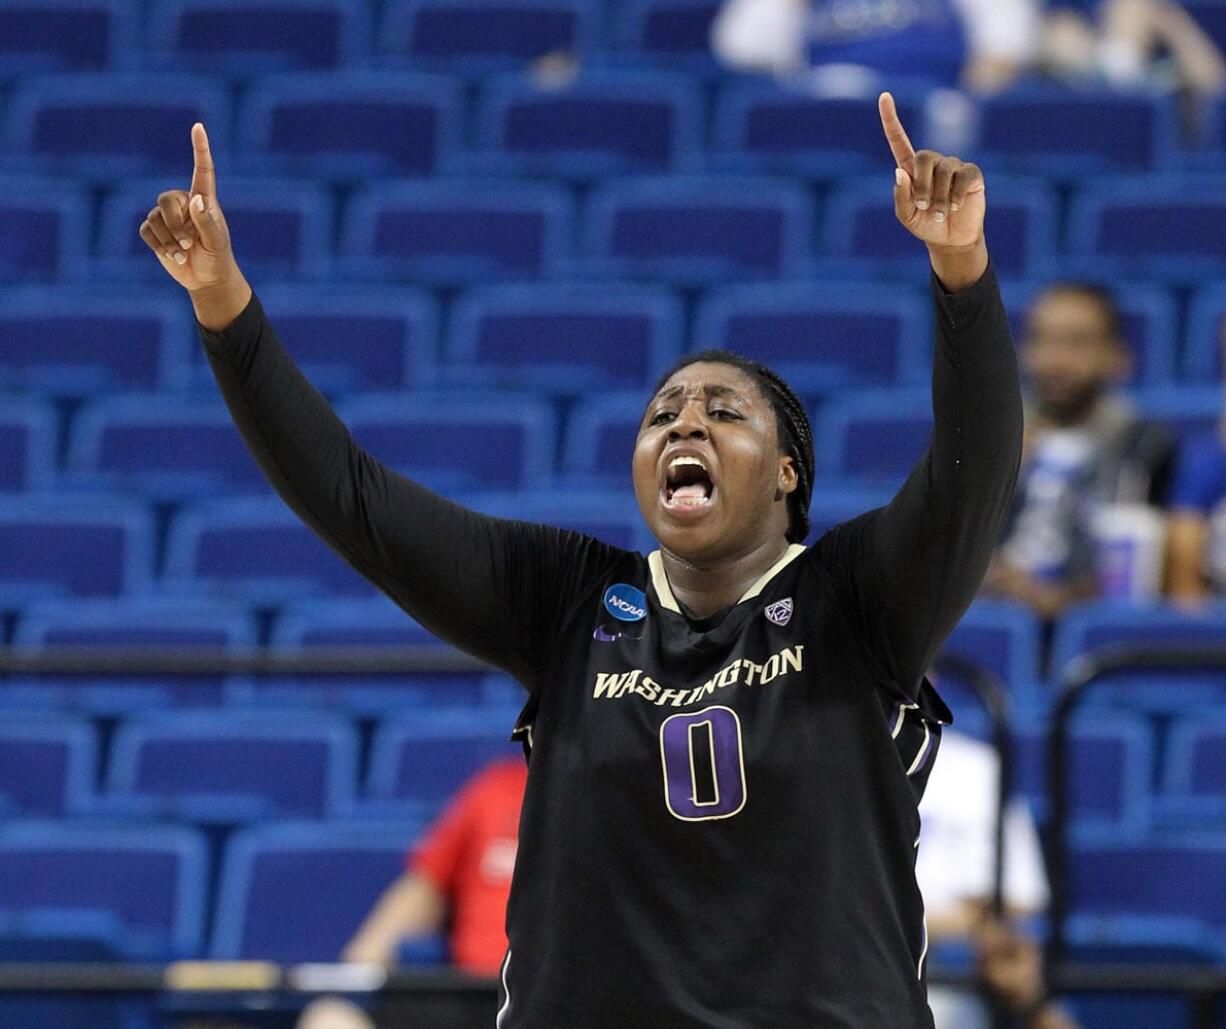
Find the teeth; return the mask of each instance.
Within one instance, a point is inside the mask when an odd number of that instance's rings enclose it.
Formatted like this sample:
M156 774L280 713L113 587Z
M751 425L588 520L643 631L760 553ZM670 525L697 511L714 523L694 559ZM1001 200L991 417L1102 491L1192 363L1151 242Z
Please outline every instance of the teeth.
M669 464L669 470L685 465L693 465L701 468L706 472L706 467L704 463L696 457L690 456L678 456Z

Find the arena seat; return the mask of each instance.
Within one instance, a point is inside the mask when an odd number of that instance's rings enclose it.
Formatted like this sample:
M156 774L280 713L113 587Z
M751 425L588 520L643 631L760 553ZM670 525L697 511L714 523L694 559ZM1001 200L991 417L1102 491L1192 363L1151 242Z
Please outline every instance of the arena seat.
M433 298L427 293L399 284L394 291L383 287L342 286L335 284L260 284L258 298L284 346L313 384L324 392L341 394L372 390L417 389L430 386L435 382L439 311ZM202 347L197 344L194 378L212 393L217 389Z
M811 545L836 526L887 504L893 496L893 490L881 488L850 486L846 484L819 480L815 483L813 499L810 508L810 531L805 542Z
M446 800L454 795L472 775L489 762L500 758L523 759L522 745L509 739L515 720L516 708L478 712L461 709L450 711L438 710L388 718L378 728L373 739L365 796L369 802L401 802L427 816L435 813Z
M340 718L304 713L235 711L229 710L145 714L122 722L113 738L105 788L97 806L100 812L228 825L278 818L314 818L347 813L357 786L358 744L356 729Z
M196 120L207 124L215 157L224 154L229 137L230 104L225 93L213 79L179 74L124 73L45 76L21 80L9 104L9 146L13 152L84 179L109 183L129 176L158 172L188 176L191 159L189 131Z
M196 598L143 595L102 600L49 600L32 603L19 609L12 640L14 650L36 655L50 647L140 647L163 646L210 647L235 650L256 645L255 620L246 607ZM29 677L10 682L21 690L13 697L36 696L40 687L55 697L57 706L107 716L140 709L180 705L220 703L227 689L236 689L246 680L236 677L185 674L150 677L129 676L79 678Z
M898 487L925 450L932 434L932 400L930 389L928 388L863 390L832 399L814 420L816 459L819 476L838 477L850 482Z
M1014 710L1031 711L1037 702L1036 691L1041 675L1041 634L1039 621L1030 609L1018 603L982 598L974 602L946 641L941 653L968 661L997 676L1009 695ZM957 675L941 674L936 685L956 719L965 711L982 710L982 705L970 684Z
M684 307L671 291L649 286L568 283L496 286L467 292L451 308L445 352L448 381L467 389L481 386L531 388L542 392L581 396L621 388L647 390L680 354L684 329ZM643 394L630 410L636 411L646 400Z
M638 430L648 403L645 391L623 390L582 396L574 406L563 436L563 471L568 481L604 488L624 488L630 480L631 462Z
M416 396L405 394L369 394L337 406L337 413L348 426L358 444L385 464L443 492L540 488L550 482L555 427L549 406L536 397L468 392L459 396Z
M7 283L42 283L81 276L87 264L89 249L90 204L79 184L70 181L0 176L0 279Z
M551 525L588 535L614 546L633 551L648 551L656 548L656 544L641 516L633 494L627 490L629 471L627 467L619 491L563 489L550 492L522 492L517 494L485 495L478 494L467 497L467 502L477 510L499 517Z
M242 105L237 139L244 156L242 164L252 170L359 181L385 175L425 175L445 169L460 139L461 97L456 80L444 76L363 71L285 74L258 79Z
M1208 277L1226 275L1226 259L1222 254L1220 242L1226 232L1226 208L1222 176L1183 176L1143 176L1117 177L1084 186L1075 195L1070 206L1067 229L1071 257L1065 259L1065 266L1092 268L1092 274L1136 278L1148 277L1161 281L1200 284Z
M298 597L331 593L353 596L373 593L372 588L278 499L240 498L197 504L179 514L172 523L168 535L163 581L169 590L179 594L277 604Z
M359 63L369 52L368 12L363 5L339 0L163 0L151 8L147 38L150 44L146 60L149 66L211 73L224 72L243 75L280 71L331 68Z
M1173 96L1155 93L1037 87L1032 85L978 98L978 136L971 148L986 168L1000 167L1043 173L1069 173L1139 171L1171 167L1179 150L1177 105Z
M569 253L573 219L572 202L566 191L557 185L520 182L433 179L369 187L356 195L349 205L342 235L342 269L353 278L408 278L418 283L442 286L482 284L503 279L531 279L558 273Z
M226 493L271 494L271 488L245 445L222 401L214 398L191 400L177 396L118 395L95 400L81 411L74 423L63 481L66 486L138 493L150 498L178 500Z
M386 59L415 66L436 67L478 75L524 67L536 59L560 53L581 57L587 54L601 13L596 0L389 0L384 10L379 31L378 47Z
M1222 420L1226 404L1221 385L1202 385L1158 386L1136 391L1135 401L1140 411L1147 416L1163 423L1182 443L1194 437L1214 432Z
M86 811L93 794L97 763L97 739L93 728L85 720L60 716L7 713L0 725L0 808L5 818L22 817L57 818Z
M865 283L845 283L817 290L811 283L767 284L729 287L709 293L697 313L693 335L694 349L709 347L729 349L774 368L796 390L807 393L831 393L851 388L916 384L930 379L931 301L918 290L887 290Z
M226 849L209 956L215 959L262 959L283 962L334 961L379 897L403 870L407 849L421 828L414 822L376 824L346 821L331 823L276 823L244 830L232 837Z
M800 275L806 270L814 213L811 199L798 184L779 179L726 176L691 177L673 176L612 180L596 188L588 200L584 227L585 267L590 273L605 277L654 278L681 285L704 285L723 281Z
M255 279L315 279L328 272L333 215L331 194L318 183L297 180L227 177L224 198L226 220L236 252L242 253L244 271ZM139 227L161 192L174 184L161 179L127 183L111 194L103 208L100 221L97 268L103 275L126 280L145 279L162 286L166 273L139 235Z
M0 290L0 385L40 393L82 396L113 390L176 389L186 381L189 353L194 344L187 307L175 296L126 288L121 295L95 287L18 287ZM4 232L4 217L0 213L0 235ZM4 204L4 189L0 184L0 205Z
M7 76L16 74L100 71L129 66L135 57L139 22L137 5L127 0L0 0L0 74Z
M1120 283L1109 282L1101 284L1108 292L1120 315L1121 331L1133 361L1132 374L1125 380L1127 385L1152 386L1174 382L1178 349L1176 332L1177 308L1170 292L1162 287L1146 282ZM1037 296L1048 286L1061 280L1057 278L1038 282L1012 282L1002 286L1002 294L1016 342L1024 341L1026 313Z
M604 57L612 50L612 58L619 64L634 60L672 67L683 66L686 70L714 77L726 73L711 50L711 30L722 0L624 0L613 7L612 48L606 47Z
M721 90L713 123L711 160L717 168L735 171L837 178L861 172L888 176L893 162L888 145L882 135L875 96L849 97L823 97L801 85L791 85L762 80L729 78ZM900 117L918 139L922 135L925 119L923 95L902 93L895 96Z
M927 278L928 261L921 251L917 251L909 234L897 221L892 204L882 202L882 189L876 182L862 182L840 185L828 198L823 238L824 266L831 266L842 275L860 274L866 277L905 275L922 284ZM1059 206L1050 187L1040 180L991 176L991 250L993 265L1001 276L1046 275L1056 250L1056 228Z
M178 826L141 825L137 832L130 826L96 826L46 821L12 821L0 826L0 912L19 914L57 911L66 930L78 921L85 932L98 931L119 953L148 960L198 956L203 942L208 848L199 833Z
M1196 292L1188 314L1186 342L1182 368L1183 378L1189 383L1205 383L1221 381L1226 373L1226 365L1223 361L1223 353L1226 348L1226 284L1209 284Z
M48 494L18 494L8 496L0 507L0 606L11 607L13 601L23 605L40 598L62 596L110 596L149 589L153 566L153 536L151 518L142 502L104 497L77 497Z
M55 477L56 418L54 409L48 404L21 394L7 395L0 393L0 494L46 488Z
M486 84L477 119L477 148L466 159L471 169L513 175L541 174L557 178L582 180L607 175L696 169L699 164L704 115L702 95L695 80L677 73L617 71L589 71L562 84L539 83L522 75L502 76Z
M1174 720L1167 739L1162 793L1158 800L1158 817L1169 824L1210 827L1226 830L1226 719L1219 714L1187 713Z

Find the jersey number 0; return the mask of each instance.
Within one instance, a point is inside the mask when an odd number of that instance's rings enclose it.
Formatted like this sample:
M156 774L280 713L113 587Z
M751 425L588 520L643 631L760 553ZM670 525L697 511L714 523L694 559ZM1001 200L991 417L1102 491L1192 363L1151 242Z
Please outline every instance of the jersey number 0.
M673 715L663 722L660 729L660 742L666 801L670 813L681 820L696 821L726 818L736 814L744 807L747 794L744 767L741 726L738 715L727 706L717 705L696 712Z

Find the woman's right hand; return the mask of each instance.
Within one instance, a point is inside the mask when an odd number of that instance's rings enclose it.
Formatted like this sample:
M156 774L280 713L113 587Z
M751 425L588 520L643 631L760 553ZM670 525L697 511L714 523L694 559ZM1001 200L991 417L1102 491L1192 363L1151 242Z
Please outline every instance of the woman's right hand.
M232 252L229 231L217 201L215 174L208 138L203 125L196 122L191 134L194 157L194 169L189 191L173 190L162 193L140 227L140 235L170 276L190 293L198 322L211 331L221 331L234 321L250 301L251 291L239 268Z

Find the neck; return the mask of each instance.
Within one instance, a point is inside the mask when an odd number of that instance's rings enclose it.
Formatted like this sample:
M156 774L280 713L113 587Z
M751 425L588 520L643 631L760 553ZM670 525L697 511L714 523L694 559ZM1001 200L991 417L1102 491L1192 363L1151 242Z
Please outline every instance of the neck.
M743 553L710 562L686 559L662 548L661 552L664 568L674 595L680 604L698 618L705 618L737 602L750 587L783 556L789 545L785 538L778 536L759 542Z

